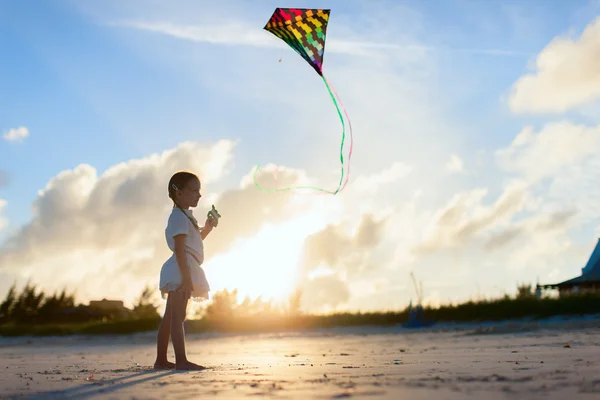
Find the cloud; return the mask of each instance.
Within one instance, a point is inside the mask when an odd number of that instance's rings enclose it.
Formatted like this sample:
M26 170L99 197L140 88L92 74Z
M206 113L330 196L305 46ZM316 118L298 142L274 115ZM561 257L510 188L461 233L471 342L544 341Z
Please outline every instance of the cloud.
M433 215L425 240L413 247L412 252L419 256L435 253L444 249L460 248L481 237L485 233L499 225L507 224L516 213L523 210L527 197L527 187L518 181L507 186L504 191L493 204L488 206L481 204L488 191L487 189L475 189L455 195L448 204Z
M375 265L376 254L384 240L387 218L377 218L370 213L362 214L360 222L354 229L350 229L347 221L328 225L323 229L309 236L305 239L301 265L297 275L298 280L297 287L301 289L303 293L302 306L319 309L341 306L350 299L350 292L349 285L357 280L365 282L382 270Z
M168 250L164 244L164 226L172 205L167 196L166 184L173 173L182 169L188 169L198 173L206 190L210 191L211 185L229 172L234 142L223 140L208 146L188 142L161 153L115 165L99 176L92 166L84 164L58 174L39 193L32 206L32 220L6 239L0 246L0 270L9 271L22 277L31 276L38 282L57 286L76 283L81 291L89 290L90 295L104 291L104 295L117 294L113 289L117 281L141 280L155 276L163 259L168 258ZM257 221L240 219L236 222L242 234L249 231L248 225ZM103 279L107 279L105 287L95 287Z
M538 192L540 197L531 206L531 211L550 213L566 208L576 213L572 218L582 226L600 218L600 187L596 184L600 177L600 156L596 150L600 144L600 125L589 126L562 121L547 124L537 132L531 127L525 127L506 148L499 149L496 153L496 160L501 171L511 173L517 178L523 180L534 190Z
M122 21L110 23L109 25L120 27L124 27L158 33L182 39L213 44L238 45L245 45L261 47L283 47L283 45L276 45L277 42L272 40L266 35L264 31L250 28L242 23L236 23L232 22L207 25L192 25L188 26L167 22Z
M532 127L526 127L519 133L508 147L496 151L496 158L499 166L505 171L517 173L530 182L535 182L545 178L554 176L564 168L583 162L586 158L597 155L597 150L600 145L600 125L593 127L578 125L566 121L546 124L537 134Z
M576 214L575 210L562 210L547 214L543 214L539 216L532 216L522 221L512 224L505 228L491 234L485 241L484 248L489 251L497 250L505 247L511 243L526 236L566 229L573 220Z
M363 248L372 249L382 242L384 234L385 225L387 221L384 219L375 219L373 215L368 214L363 216L354 236L354 246L357 248Z
M4 133L3 137L6 141L13 142L21 142L25 140L29 135L29 131L28 128L21 126L21 127L9 129L8 131Z
M283 48L287 45L281 41L273 39L262 30L239 21L233 21L216 24L186 25L170 22L151 22L139 20L124 20L107 23L108 25L152 32L201 43L242 46L248 46L270 48ZM463 53L488 56L530 56L530 54L516 51L499 49L463 48L448 46L434 46L411 43L407 44L376 42L349 39L345 40L333 39L327 39L327 52L331 52L359 56L375 57L386 51L425 53L423 52L440 52Z
M548 44L537 57L535 72L522 77L513 85L509 99L509 105L512 111L520 113L526 112L535 113L559 113L580 107L600 99L600 44L600 16L589 24L579 38L557 37Z
M350 293L347 283L335 275L330 275L326 276L320 276L310 280L306 284L303 289L301 301L302 307L314 310L329 310L334 309L338 306L342 305L350 299Z
M376 248L382 242L384 230L387 222L385 218L377 219L371 214L364 214L354 232L349 234L346 229L345 223L331 224L320 231L308 237L305 242L303 271L307 274L319 267L325 267L342 270L347 273L353 274L361 271L365 266L370 251Z
M122 21L109 23L110 26L123 27L152 32L186 40L202 43L235 46L246 46L281 49L288 45L278 40L263 30L248 25L241 21L235 21L217 24L185 25L169 22ZM397 47L398 51L401 46L388 45L366 42L358 42L327 39L327 52L364 56L375 55L368 50L383 50Z
M463 173L465 172L465 168L464 163L462 159L456 155L452 155L446 165L445 168L448 173Z
M394 161L391 165L375 173L366 175L360 175L353 181L351 186L359 193L364 193L372 196L379 189L384 186L392 184L407 176L412 172L414 167L399 161Z
M495 233L494 233L487 239L484 246L486 250L490 251L502 248L503 247L519 238L523 233L523 228L519 226L510 226L500 231Z

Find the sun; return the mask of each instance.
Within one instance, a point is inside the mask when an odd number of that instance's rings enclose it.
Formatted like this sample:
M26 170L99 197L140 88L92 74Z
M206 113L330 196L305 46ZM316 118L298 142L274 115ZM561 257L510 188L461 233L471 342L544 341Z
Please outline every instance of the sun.
M305 238L323 228L326 222L320 212L311 211L280 224L270 224L266 225L252 237L241 241L228 253L214 257L204 266L213 292L226 288L230 290L237 289L240 300L247 296L253 299L261 296L263 300L286 301L294 289L296 274L303 248Z

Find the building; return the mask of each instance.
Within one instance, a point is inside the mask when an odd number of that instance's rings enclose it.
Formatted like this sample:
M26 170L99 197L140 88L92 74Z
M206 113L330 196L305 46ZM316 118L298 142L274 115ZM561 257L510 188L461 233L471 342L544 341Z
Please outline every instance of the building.
M128 316L131 312L131 310L125 307L123 301L117 300L111 300L103 299L101 300L94 300L89 302L88 308L93 310L97 310L105 314L111 315L119 317L124 317Z
M599 239L594 250L584 268L582 268L582 275L563 282L554 284L538 285L536 289L536 293L540 294L542 289L558 289L559 295L593 293L600 293L600 239Z

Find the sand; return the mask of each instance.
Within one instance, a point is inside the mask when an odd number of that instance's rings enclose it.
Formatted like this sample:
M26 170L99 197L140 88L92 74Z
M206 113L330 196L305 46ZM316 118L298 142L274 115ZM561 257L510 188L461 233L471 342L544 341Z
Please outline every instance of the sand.
M155 371L151 367L155 357L154 333L123 336L40 338L0 338L0 388L3 398L81 399L193 399L197 398L366 399L544 399L600 399L600 325L596 323L588 326L534 327L524 332L509 326L463 329L408 331L398 328L361 328L300 333L278 333L254 335L188 335L188 357L210 368L200 372Z

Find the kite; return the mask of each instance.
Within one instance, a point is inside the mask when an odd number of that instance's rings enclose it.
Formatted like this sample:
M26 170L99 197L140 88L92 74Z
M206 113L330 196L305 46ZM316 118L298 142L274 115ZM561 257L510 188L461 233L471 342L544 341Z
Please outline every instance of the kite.
M267 23L263 28L285 42L293 49L313 68L323 81L335 106L342 125L342 134L340 150L341 176L337 189L332 191L310 186L299 186L268 190L261 188L256 181L256 174L261 165L257 165L254 175L255 186L260 190L269 193L296 189L310 189L334 195L343 190L348 181L350 170L350 161L353 147L352 128L348 114L337 93L323 73L323 60L327 27L331 10L325 9L277 8ZM350 147L348 157L348 170L346 175L344 172L344 156L343 152L346 134L346 127L340 106L348 122L350 135Z

